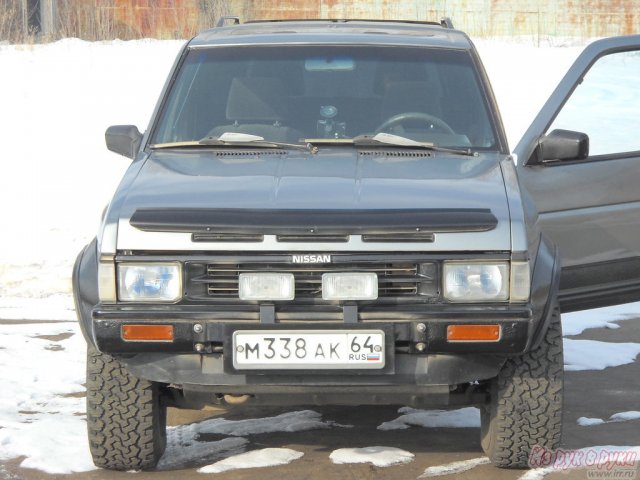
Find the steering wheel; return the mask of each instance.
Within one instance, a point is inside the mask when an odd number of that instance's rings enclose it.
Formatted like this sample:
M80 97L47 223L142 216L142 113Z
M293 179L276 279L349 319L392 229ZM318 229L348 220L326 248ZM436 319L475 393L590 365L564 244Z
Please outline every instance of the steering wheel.
M375 133L383 132L397 125L401 125L408 122L413 121L413 122L417 121L426 123L429 128L437 127L443 132L449 134L455 134L455 132L445 121L438 117L426 113L418 112L406 112L397 114L389 118L385 121L376 129Z

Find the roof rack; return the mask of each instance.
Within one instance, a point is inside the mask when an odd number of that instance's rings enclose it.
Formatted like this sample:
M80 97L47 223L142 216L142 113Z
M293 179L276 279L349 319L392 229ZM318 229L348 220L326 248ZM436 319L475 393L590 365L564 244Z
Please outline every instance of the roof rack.
M444 28L453 29L454 27L452 21L450 17L443 17L440 22L440 25Z
M355 18L333 19L275 19L253 20L246 21L245 23L268 23L291 22L331 22L336 23L359 22L393 23L413 24L432 25L437 25L446 28L453 28L453 24L449 18L445 17L440 22L411 20L397 20L375 19L361 19ZM222 17L225 18L238 18L236 17Z
M216 28L223 27L228 23L226 22L231 22L232 25L236 25L240 24L240 17L236 16L221 16L216 24Z

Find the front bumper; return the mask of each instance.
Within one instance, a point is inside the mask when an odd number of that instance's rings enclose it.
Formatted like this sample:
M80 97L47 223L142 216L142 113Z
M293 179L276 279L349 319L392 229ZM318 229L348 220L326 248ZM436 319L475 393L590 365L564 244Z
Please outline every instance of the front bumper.
M283 316L263 313L259 315L235 310L226 311L219 309L214 312L209 308L176 305L160 307L112 306L98 307L92 311L95 343L100 351L112 354L121 354L151 352L192 353L225 353L223 346L234 330L262 328L279 329L308 329L323 328L344 329L364 327L389 327L394 344L390 346L394 352L413 354L458 353L506 354L513 355L525 352L530 346L534 323L533 315L530 307L496 306L459 307L452 305L414 309L378 309L375 314L345 311L341 317L322 315L311 311L289 312ZM485 342L447 342L446 335L448 325L493 324L501 326L501 335L499 341ZM122 326L127 324L155 324L170 325L174 327L175 337L173 342L135 341L125 341L122 337ZM416 348L421 343L425 348Z
M355 322L297 320L274 318L272 322L248 319L242 312L216 312L198 307L176 305L161 307L106 306L93 309L95 343L101 351L118 356L133 374L152 381L179 386L185 390L204 390L218 394L273 396L299 403L304 399L313 403L393 403L401 397L406 404L424 404L424 399L429 398L439 404L449 404L449 385L457 385L495 377L509 356L521 354L529 348L535 323L530 307L496 306L467 308L449 305L416 311L395 309L386 313L378 312L375 317L358 315ZM378 328L386 331L388 365L382 371L265 371L257 372L235 371L229 360L229 339L235 329L333 329ZM453 324L499 324L503 334L496 342L446 342L446 327ZM175 338L174 342L127 342L122 339L121 331L124 324L170 324L174 326ZM426 347L420 351L418 344ZM403 388L408 391L402 396Z

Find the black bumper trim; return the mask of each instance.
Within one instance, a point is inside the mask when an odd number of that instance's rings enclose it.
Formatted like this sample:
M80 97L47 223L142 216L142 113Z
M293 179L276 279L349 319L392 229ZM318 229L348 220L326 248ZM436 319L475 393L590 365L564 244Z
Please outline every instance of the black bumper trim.
M482 353L515 355L527 350L534 321L524 310L507 315L481 315L477 312L456 316L416 315L409 320L381 319L375 322L363 321L357 323L294 321L267 324L269 328L306 329L326 328L335 329L364 328L392 328L396 352L406 352L418 355L434 353ZM254 329L264 325L257 321L249 322L241 320L213 321L210 313L199 312L195 315L171 315L166 312L159 316L156 312L123 312L94 310L94 330L98 348L105 353L120 354L150 352L194 353L197 345L201 353L221 353L228 338L230 329ZM175 341L171 343L137 342L126 342L120 337L121 327L125 323L148 324L170 324L175 326ZM452 324L480 324L500 324L502 332L500 340L496 342L447 342L446 337L446 327ZM416 348L417 343L423 343L427 346L421 354ZM423 332L417 327L422 322L426 327Z
M506 360L506 356L473 354L463 355L439 355L435 354L422 356L407 354L396 354L394 375L344 375L339 372L333 375L311 375L305 372L300 372L295 375L246 375L225 373L223 354L204 355L188 354L146 353L120 359L134 375L156 382L177 385L186 389L203 390L223 394L281 394L288 388L295 387L300 393L313 391L318 392L336 387L344 387L357 391L366 387L370 393L375 392L377 387L384 387L402 385L408 386L447 385L463 384L495 377Z

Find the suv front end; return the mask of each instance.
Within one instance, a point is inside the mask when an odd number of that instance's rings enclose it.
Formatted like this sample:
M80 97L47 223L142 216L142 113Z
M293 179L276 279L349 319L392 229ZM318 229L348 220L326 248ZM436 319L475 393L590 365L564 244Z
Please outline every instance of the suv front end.
M473 47L465 35L439 26L404 26L347 22L335 33L331 22L293 23L290 33L269 33L272 25L217 28L190 41L180 55L144 137L131 127L113 127L106 133L109 148L135 157L107 210L97 239L80 254L73 274L77 314L89 345L88 404L90 441L95 462L110 469L151 468L162 451L166 406L197 408L210 403L329 404L482 405L483 437L494 438L496 387L511 361L542 349L554 317L559 265L554 247L541 237L528 203L523 202L493 96ZM142 403L129 400L134 416L154 427L140 430L137 442L152 442L151 453L117 460L104 453L105 436L98 428L106 419L102 387L115 369L122 373L122 385L139 378ZM502 455L493 440L486 449L492 458ZM515 452L502 466L522 465ZM122 393L116 381L112 395ZM130 440L117 439L124 449Z

